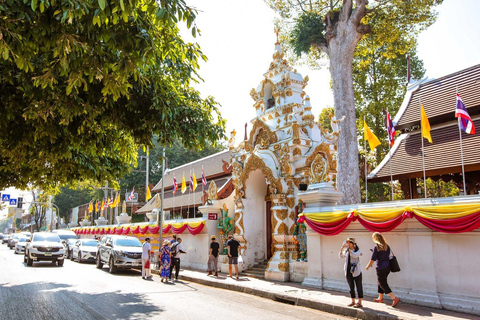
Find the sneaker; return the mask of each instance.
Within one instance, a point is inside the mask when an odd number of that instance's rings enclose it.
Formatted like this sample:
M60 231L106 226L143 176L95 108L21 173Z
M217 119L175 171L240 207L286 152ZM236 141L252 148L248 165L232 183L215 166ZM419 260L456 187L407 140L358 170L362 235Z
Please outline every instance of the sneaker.
M214 275L216 277L218 277L218 273L216 271Z
M212 274L212 272L210 270L207 275L207 276L211 276Z

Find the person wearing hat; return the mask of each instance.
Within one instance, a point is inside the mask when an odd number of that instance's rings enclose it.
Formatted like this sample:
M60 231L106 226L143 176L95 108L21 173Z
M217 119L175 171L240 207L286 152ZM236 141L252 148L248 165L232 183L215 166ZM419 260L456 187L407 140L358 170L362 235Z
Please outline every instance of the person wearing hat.
M142 279L147 280L147 279L151 279L152 277L150 273L150 261L151 251L150 238L147 237L143 245L142 254Z
M340 249L339 258L345 259L344 269L346 277L347 282L350 288L350 293L352 301L348 306L352 306L356 308L362 308L363 293L362 274L362 269L360 263L360 257L362 254L354 238L347 238L344 242ZM358 303L355 302L356 295L355 294L355 285L357 290L358 296Z
M212 275L214 272L214 276L217 277L218 275L217 268L218 260L219 248L220 246L218 242L216 242L216 238L213 234L210 238L211 240L209 252L208 267L208 276Z

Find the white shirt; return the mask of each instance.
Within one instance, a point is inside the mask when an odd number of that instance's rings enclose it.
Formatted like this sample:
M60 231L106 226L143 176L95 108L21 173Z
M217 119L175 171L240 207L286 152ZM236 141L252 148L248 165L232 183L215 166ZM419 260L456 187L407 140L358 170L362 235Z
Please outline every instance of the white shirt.
M151 247L150 243L146 242L143 244L143 248L142 257L144 259L149 259L149 251L148 253L149 249L151 252Z
M181 249L183 252L182 245L180 242L176 247L177 253L175 257L176 258L180 259L181 254L180 251Z

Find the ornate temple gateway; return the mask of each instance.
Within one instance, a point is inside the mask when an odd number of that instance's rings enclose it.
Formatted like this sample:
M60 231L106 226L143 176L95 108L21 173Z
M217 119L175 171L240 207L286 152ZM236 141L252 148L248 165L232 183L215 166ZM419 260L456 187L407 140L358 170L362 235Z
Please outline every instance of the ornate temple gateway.
M241 243L244 249L243 253L247 266L251 266L265 259L269 260L265 275L267 279L286 281L290 280L291 262L300 258L293 237L296 219L297 194L302 187L323 182L333 190L329 182L333 180L336 174L335 147L338 138L338 120L332 119L332 126L337 132L328 133L314 119L311 109L310 100L304 90L308 82L308 77L304 78L291 67L285 59L280 45L277 41L270 68L264 74L264 80L249 93L253 99L256 116L251 122L253 126L248 136L236 146L236 134L233 130L229 143L229 149L232 157L235 213L235 236Z

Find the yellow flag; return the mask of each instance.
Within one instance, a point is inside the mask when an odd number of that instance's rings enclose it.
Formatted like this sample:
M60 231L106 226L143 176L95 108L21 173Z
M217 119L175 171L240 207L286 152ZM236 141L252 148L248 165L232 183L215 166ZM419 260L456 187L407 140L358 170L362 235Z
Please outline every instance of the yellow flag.
M119 192L116 198L115 205L115 207L118 207L120 204L120 194Z
M105 200L102 200L101 209L102 212L104 209L105 204Z
M94 203L90 202L88 210L89 213L92 213L93 211L93 204Z
M422 137L427 139L430 143L432 143L432 139L431 137L429 120L428 119L424 109L423 104L421 104L421 125Z
M146 201L147 201L152 198L149 186L147 186L146 195Z
M185 193L185 192L187 188L184 174L182 178L181 192L184 193Z
M379 144L380 146L380 142L378 139L370 129L364 120L364 140L368 141L369 145L371 150L374 150Z
M192 183L193 191L195 190L197 186L197 182L194 172L193 173L192 178L193 182Z

